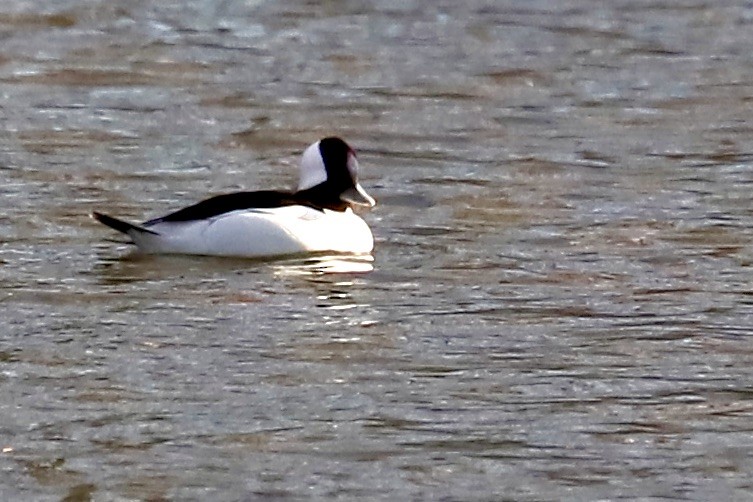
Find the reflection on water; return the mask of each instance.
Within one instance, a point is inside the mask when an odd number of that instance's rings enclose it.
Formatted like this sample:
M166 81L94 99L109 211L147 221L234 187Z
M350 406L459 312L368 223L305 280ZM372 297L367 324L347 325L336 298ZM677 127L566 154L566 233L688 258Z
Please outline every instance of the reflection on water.
M373 271L373 256L369 254L363 255L318 256L300 260L281 262L277 262L274 267L275 273L279 275L306 275L339 274L366 273Z
M747 108L753 92L749 6L742 2L454 2L254 2L246 1L133 3L7 0L0 7L0 89L2 99L0 247L0 492L2 500L413 499L543 500L632 499L747 500L751 467L751 249L752 138ZM301 148L330 133L342 136L358 149L363 184L381 203L365 216L377 240L373 257L323 256L266 261L132 255L85 215L107 203L113 213L140 218L240 188L291 188Z
M200 274L204 271L231 273L251 269L270 269L276 276L316 276L324 274L359 274L372 272L374 259L370 254L355 255L347 254L317 254L271 259L211 257L175 255L150 255L141 253L128 246L128 251L120 255L112 255L112 249L103 249L93 270L99 277L102 284L111 284L128 283L158 278L168 280L188 274Z

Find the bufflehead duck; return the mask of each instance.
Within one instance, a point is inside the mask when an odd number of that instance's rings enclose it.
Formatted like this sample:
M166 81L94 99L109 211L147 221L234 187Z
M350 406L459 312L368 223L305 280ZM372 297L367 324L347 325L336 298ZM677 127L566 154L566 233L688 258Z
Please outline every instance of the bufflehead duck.
M270 191L239 192L216 196L164 216L137 225L97 212L91 215L102 223L129 236L134 244L143 252L151 254L179 254L248 257L268 257L316 252L367 254L373 250L373 238L370 228L351 208L355 205L373 207L376 201L363 190L357 179L358 164L354 150L340 138L328 137L314 143L305 150L301 159L299 184L296 192Z

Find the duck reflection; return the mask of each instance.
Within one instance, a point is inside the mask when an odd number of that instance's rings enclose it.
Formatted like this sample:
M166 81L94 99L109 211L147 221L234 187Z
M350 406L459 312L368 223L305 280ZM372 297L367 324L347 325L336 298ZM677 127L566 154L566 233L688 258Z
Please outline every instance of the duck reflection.
M290 260L282 262L277 262L273 267L276 275L283 276L293 276L297 275L314 276L328 274L336 274L367 273L373 271L373 256L369 254L345 255L342 254L338 255L331 255L315 256L304 259Z

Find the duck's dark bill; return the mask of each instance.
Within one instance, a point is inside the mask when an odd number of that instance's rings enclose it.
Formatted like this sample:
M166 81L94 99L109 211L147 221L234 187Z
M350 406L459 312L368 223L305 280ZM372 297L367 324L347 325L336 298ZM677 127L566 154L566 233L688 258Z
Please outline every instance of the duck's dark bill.
M363 206L372 207L377 203L372 197L367 194L360 184L356 184L356 186L348 189L341 193L340 199L351 204Z

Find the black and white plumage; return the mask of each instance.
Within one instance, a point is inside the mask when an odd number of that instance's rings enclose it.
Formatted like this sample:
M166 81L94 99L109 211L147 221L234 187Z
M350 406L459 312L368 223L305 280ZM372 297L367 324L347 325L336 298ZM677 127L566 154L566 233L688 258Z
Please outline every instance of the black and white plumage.
M245 257L262 257L313 252L332 252L362 254L370 253L373 248L373 236L367 224L351 210L353 205L373 206L375 202L358 183L358 164L354 150L340 138L330 137L316 142L305 150L301 160L298 190L291 192L266 190L233 193L216 196L166 215L140 224L133 224L96 211L91 215L103 224L128 235L142 252L157 254L184 254Z

